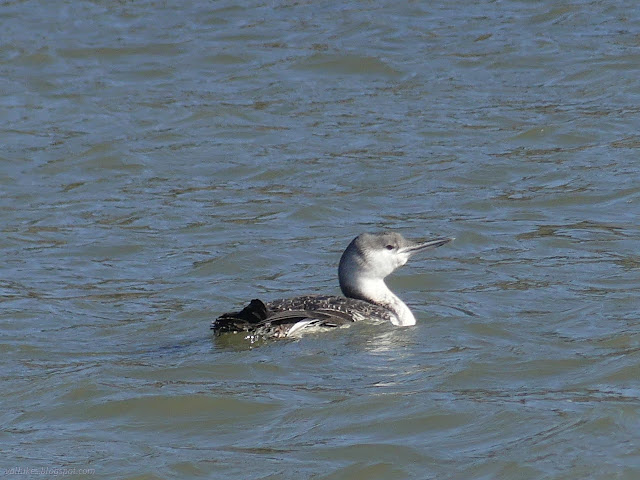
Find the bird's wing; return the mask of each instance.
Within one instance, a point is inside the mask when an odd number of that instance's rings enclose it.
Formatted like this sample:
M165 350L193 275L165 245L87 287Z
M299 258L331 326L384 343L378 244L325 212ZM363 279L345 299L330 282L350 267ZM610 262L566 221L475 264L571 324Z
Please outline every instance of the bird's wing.
M336 327L354 322L349 314L336 310L323 308L323 309L308 310L302 309L274 311L269 310L261 300L255 299L241 311L225 313L212 322L211 327L216 333L233 332L272 331L277 336L286 336L308 326L327 327Z

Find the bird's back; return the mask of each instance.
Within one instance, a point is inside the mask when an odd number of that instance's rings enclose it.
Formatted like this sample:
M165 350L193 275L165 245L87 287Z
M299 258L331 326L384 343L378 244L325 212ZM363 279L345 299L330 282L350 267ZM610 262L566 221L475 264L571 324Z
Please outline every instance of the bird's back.
M311 327L331 328L340 326L365 319L389 321L394 314L383 307L361 300L338 296L320 295L308 295L286 299L280 299L265 303L258 299L254 299L242 311L226 313L217 318L210 327L218 334L226 332L245 332L252 335L268 337L285 337L293 335L303 329Z

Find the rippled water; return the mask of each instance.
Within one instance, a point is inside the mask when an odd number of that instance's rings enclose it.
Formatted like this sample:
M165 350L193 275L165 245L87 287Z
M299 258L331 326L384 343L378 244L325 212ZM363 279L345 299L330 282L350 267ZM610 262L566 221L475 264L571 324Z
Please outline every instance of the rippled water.
M73 475L77 478L398 479L636 479L640 474L640 258L639 249L640 13L634 1L348 2L47 2L36 0L0 3L0 230L0 347L2 354L1 473L7 476ZM456 242L415 260L388 281L415 311L419 324L408 329L368 323L296 340L252 344L239 336L211 338L207 325L218 313L241 307L247 300L316 292L337 293L336 265L342 250L358 232L394 228L409 237L456 236Z

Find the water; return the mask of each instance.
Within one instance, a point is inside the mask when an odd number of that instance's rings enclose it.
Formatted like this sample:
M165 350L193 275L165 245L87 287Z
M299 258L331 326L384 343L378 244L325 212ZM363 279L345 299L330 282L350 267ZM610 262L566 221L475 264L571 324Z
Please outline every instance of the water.
M2 2L0 60L0 235L1 471L5 476L98 478L377 479L636 479L640 473L640 258L638 251L640 112L640 12L634 2L573 1L423 2L251 2L51 2L33 1ZM415 259L388 282L414 310L419 325L404 329L367 323L298 340L252 344L237 336L211 338L207 327L216 314L240 307L253 297L268 299L304 293L337 293L337 262L343 249L358 232L394 228L408 237L455 236L457 242Z

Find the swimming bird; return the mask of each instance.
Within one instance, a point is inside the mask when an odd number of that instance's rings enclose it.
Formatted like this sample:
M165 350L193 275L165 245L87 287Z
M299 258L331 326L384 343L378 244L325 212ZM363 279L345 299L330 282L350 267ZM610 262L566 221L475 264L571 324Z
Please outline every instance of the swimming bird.
M218 334L226 332L246 332L249 336L272 338L291 337L310 327L337 327L365 319L389 321L396 326L415 326L416 319L407 305L387 287L383 279L405 263L413 254L449 243L453 238L443 237L421 242L414 242L406 239L398 232L386 231L378 233L364 233L354 238L342 255L339 264L339 284L344 297L328 295L308 295L285 299L279 299L265 303L258 299L253 299L242 311L225 313L212 322L211 329Z

